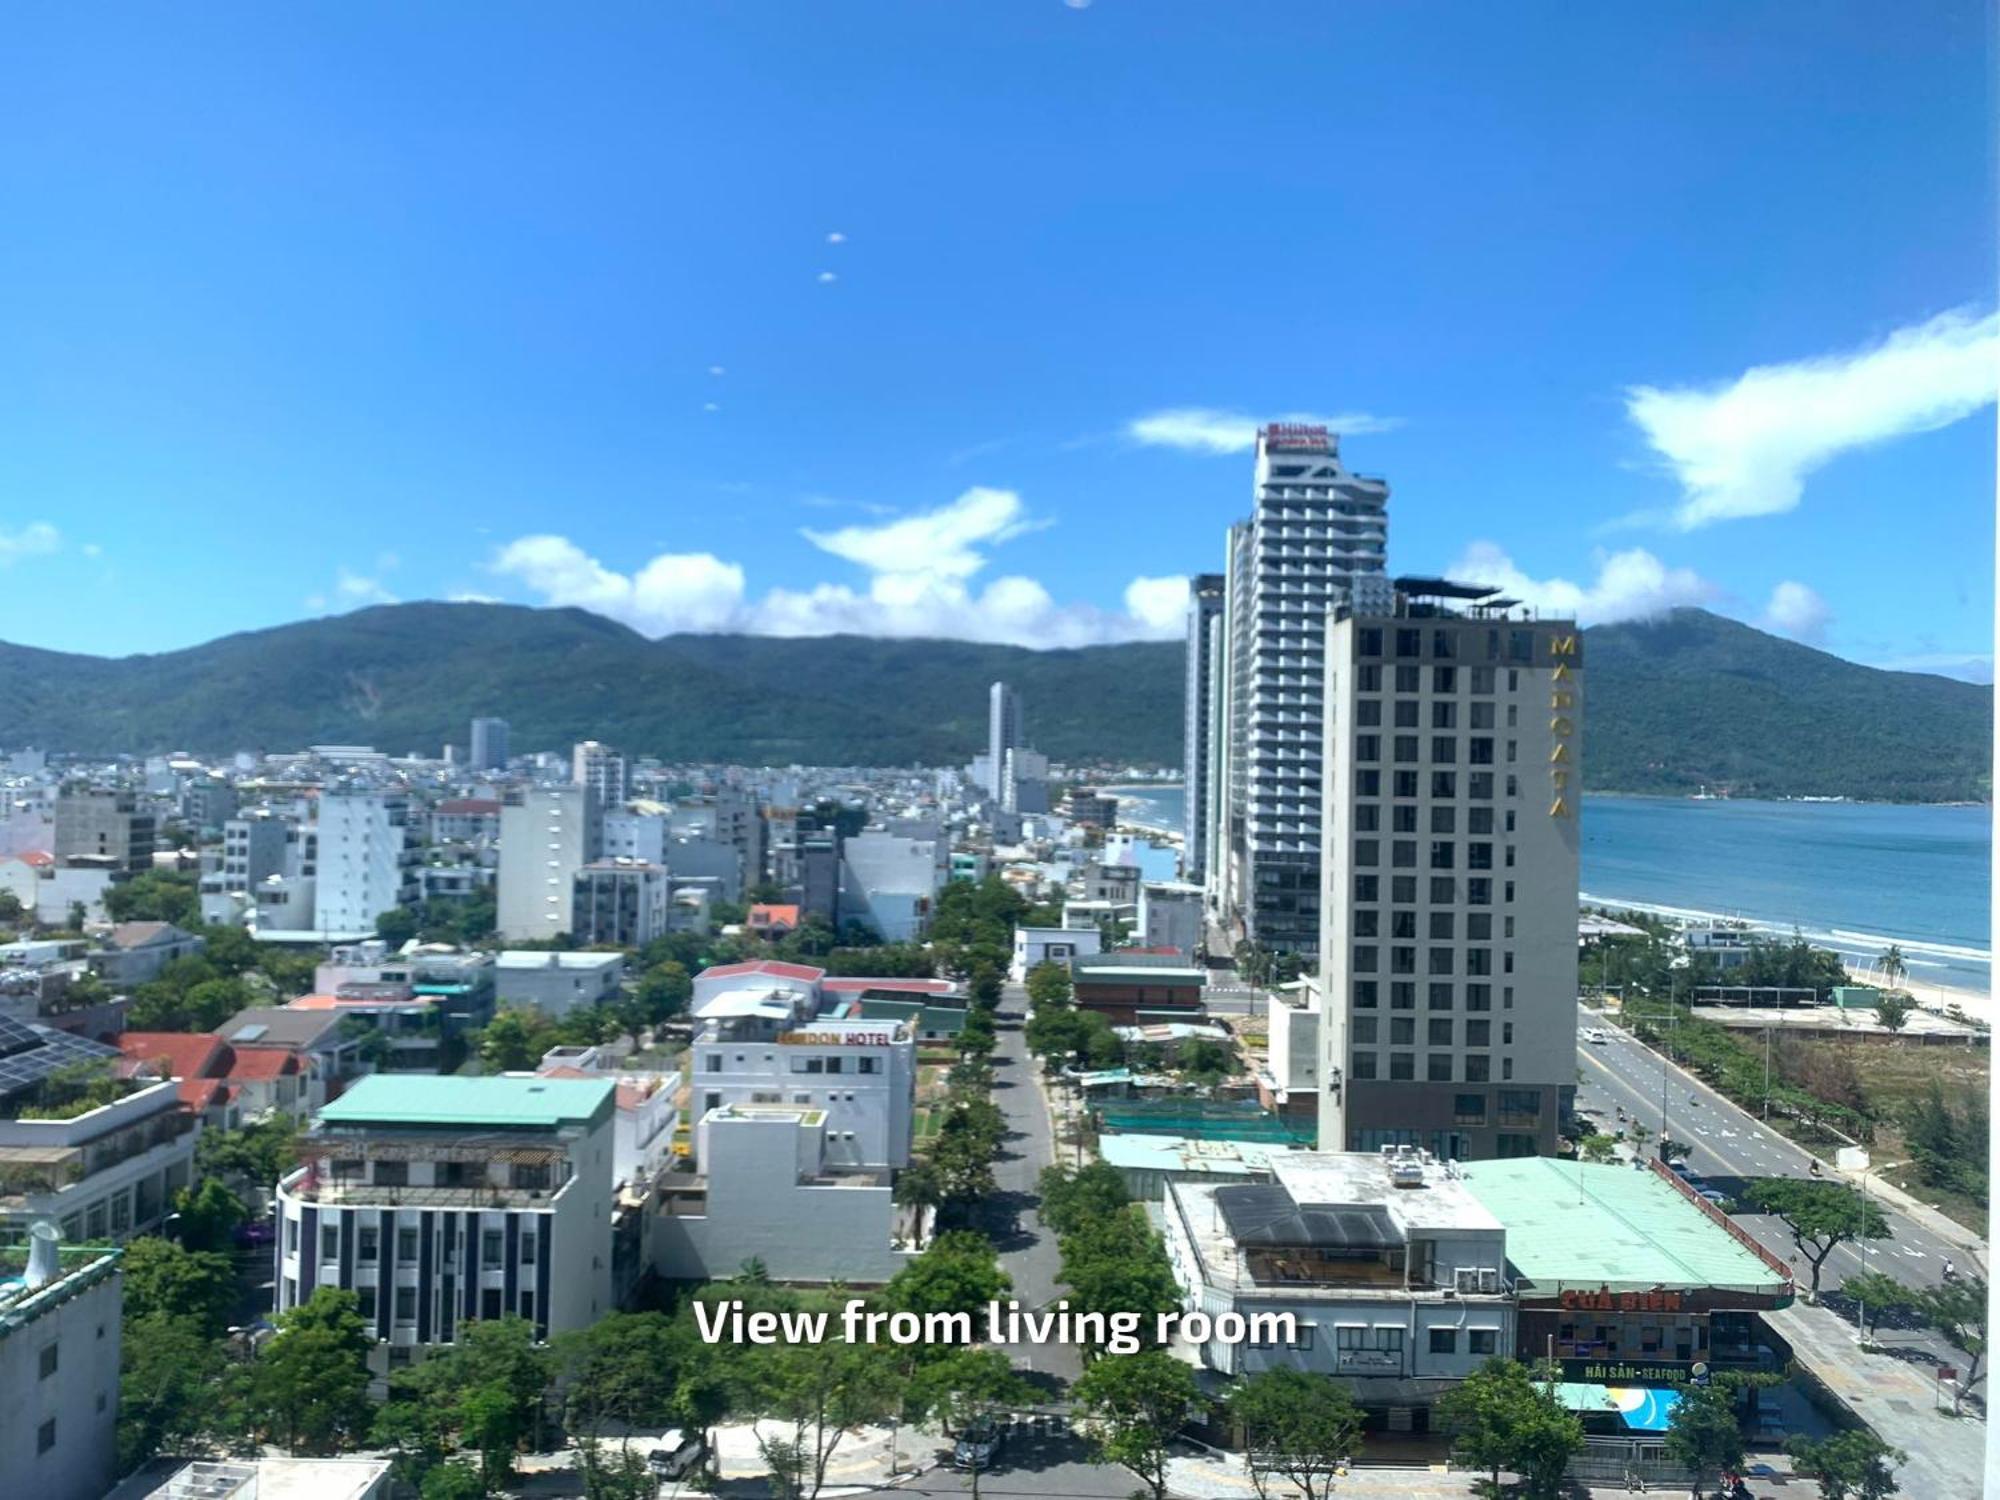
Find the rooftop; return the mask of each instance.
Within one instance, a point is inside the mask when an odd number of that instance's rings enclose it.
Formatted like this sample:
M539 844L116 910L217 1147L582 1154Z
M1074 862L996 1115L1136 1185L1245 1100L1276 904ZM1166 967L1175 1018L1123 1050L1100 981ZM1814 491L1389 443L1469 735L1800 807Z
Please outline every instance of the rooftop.
M422 1125L548 1129L592 1123L610 1114L614 1092L612 1081L553 1080L534 1077L473 1077L373 1074L358 1080L338 1099L327 1104L319 1113L320 1122L335 1125Z
M1649 1171L1541 1157L1471 1162L1460 1166L1467 1187L1506 1228L1508 1257L1520 1274L1524 1296L1553 1296L1564 1289L1737 1288L1771 1294L1782 1293L1786 1282L1671 1185Z
M505 950L498 955L496 963L500 970L534 970L551 968L596 971L622 962L623 955L618 953L524 950Z
M1335 1153L1295 1152L1273 1162L1276 1178L1300 1204L1329 1205L1387 1203L1405 1230L1430 1228L1500 1230L1504 1224L1471 1192L1467 1183L1441 1162L1424 1161L1420 1186L1397 1186L1392 1175L1395 1159L1381 1154L1354 1152Z
M761 975L816 983L824 977L825 971L820 968L772 960L757 960L709 967L696 976L696 980L756 975Z
M1160 1135L1106 1133L1099 1142L1099 1157L1111 1166L1129 1170L1149 1170L1231 1177L1270 1174L1273 1157L1293 1154L1294 1149L1283 1144L1202 1139Z

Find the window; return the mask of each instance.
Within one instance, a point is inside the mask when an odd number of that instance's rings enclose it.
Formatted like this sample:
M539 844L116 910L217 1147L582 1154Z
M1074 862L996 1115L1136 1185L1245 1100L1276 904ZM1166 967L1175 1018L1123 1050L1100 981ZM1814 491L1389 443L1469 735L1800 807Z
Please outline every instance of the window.
M45 1379L57 1373L59 1361L59 1344L54 1341L40 1349L39 1358L39 1379Z
M1451 834L1456 831L1455 822L1456 809L1450 806L1435 806L1431 809L1430 832L1434 834Z
M1456 704L1448 701L1437 701L1432 704L1432 720L1431 727L1435 730L1447 730L1456 728Z
M1428 985L1428 1009L1448 1011L1454 1008L1453 985L1448 982L1434 982Z
M1414 1055L1410 1053L1390 1053L1390 1081L1414 1081Z
M1399 833L1415 833L1417 829L1417 808L1410 805L1394 805L1392 809L1392 831Z
M1374 973L1378 966L1378 947L1373 944L1357 944L1353 951L1353 968L1358 973Z
M1369 903L1378 901L1379 877L1372 875L1356 875L1354 885L1354 900L1360 903Z
M355 1287L359 1314L364 1321L372 1323L377 1317L377 1290L374 1285L364 1284Z
M1431 759L1436 764L1451 764L1455 762L1456 754L1456 739L1450 736L1433 736L1431 747Z
M397 1232L396 1249L398 1263L414 1263L418 1257L418 1230L413 1227L398 1227Z
M1466 1022L1466 1046L1471 1047L1485 1047L1490 1045L1490 1035L1491 1021L1482 1019L1473 1019Z
M712 1073L724 1071L724 1058L719 1054L710 1054L705 1061L705 1071Z
M878 1059L871 1057L857 1058L857 1072L861 1074L873 1074L877 1072L878 1064Z
M1380 758L1380 736L1372 734L1356 735L1355 746L1356 761L1365 762L1378 762Z
M1415 985L1407 981L1392 981L1391 990L1391 1010L1413 1010L1415 1005Z
M1352 1024L1352 1039L1355 1045L1373 1046L1378 1040L1378 1022L1376 1017L1356 1017Z
M1415 973L1415 948L1406 946L1391 946L1390 973L1407 975Z
M1431 776L1431 794L1433 798L1450 799L1456 795L1456 773L1452 771L1434 770Z
M1456 1329L1448 1327L1434 1327L1429 1330L1429 1351L1434 1354L1452 1354L1456 1352Z
M1355 775L1355 788L1357 796L1366 797L1375 797L1380 795L1380 771L1373 769L1357 771Z
M1448 947L1433 947L1429 949L1427 972L1433 975L1451 975L1454 969L1454 951Z
M1491 913L1468 913L1466 934L1467 940L1482 942L1490 940L1492 922Z
M1381 704L1377 699L1362 699L1355 704L1355 723L1363 727L1379 727L1381 723Z
M1413 628L1400 628L1395 631L1395 654L1399 657L1415 657L1421 655L1421 631Z
M1493 775L1489 772L1474 772L1468 774L1468 796L1476 800L1491 800L1494 795Z
M1394 727L1414 729L1418 727L1420 706L1413 698L1397 701L1394 705Z
M1392 842L1392 866L1396 868L1414 868L1416 864L1416 843L1411 840L1397 840Z
M399 1286L394 1289L394 1319L399 1322L411 1322L415 1320L417 1308L416 1300L417 1290L414 1286Z
M1492 694L1495 690L1495 671L1492 667L1480 666L1471 668L1471 678L1470 689L1472 693L1481 695Z
M1383 638L1381 629L1377 627L1364 627L1357 632L1357 654L1366 657L1381 656Z
M1496 1351L1497 1329L1468 1329L1468 1352L1474 1356L1492 1356Z
M502 1316L503 1308L502 1304L503 1290L497 1287L481 1289L480 1316L487 1321L496 1320Z
M1394 689L1397 694L1414 694L1420 691L1420 669L1415 666L1399 666L1395 668Z
M288 1218L286 1222L285 1248L287 1254L296 1254L298 1250L299 1230L298 1220ZM97 1233L101 1236L103 1232L100 1225Z
M1453 1037L1453 1020L1447 1017L1429 1019L1427 1023L1427 1042L1431 1047L1448 1047L1452 1045ZM1470 1028L1483 1023L1468 1023L1468 1040L1470 1035Z
M1494 763L1494 740L1489 736L1474 736L1469 742L1469 762L1474 765L1490 765Z
M330 1223L322 1226L321 1257L328 1262L338 1258L338 1227Z
M1464 1059L1464 1081L1471 1083L1482 1083L1490 1080L1490 1058L1485 1054L1468 1054Z
M1373 1081L1377 1076L1376 1054L1372 1052L1357 1052L1352 1057L1352 1079L1359 1081Z
M374 1163L374 1173L373 1180L376 1185L401 1187L408 1185L408 1163L403 1161L394 1161L382 1160Z
M537 1253L537 1236L533 1233L524 1233L520 1239L520 1263L525 1266L535 1264Z
M1467 831L1474 836L1490 836L1493 830L1493 809L1489 807L1476 807L1468 810L1468 820Z
M1354 848L1354 860L1356 865L1362 867L1372 867L1379 864L1379 841L1372 839L1357 839Z
M1364 693L1375 693L1381 691L1382 681L1382 668L1378 665L1368 664L1357 668L1357 690Z
M1452 1059L1449 1053L1435 1053L1427 1055L1426 1066L1426 1080L1433 1082L1446 1082L1452 1080Z
M520 1294L520 1316L524 1319L532 1322L534 1318L534 1295L532 1291L524 1290Z
M704 1110L711 1110L722 1108L723 1098L721 1092L707 1092L704 1096Z
M1454 878L1449 876L1432 876L1430 882L1430 900L1433 905L1448 906L1456 903L1456 883Z
M1379 826L1379 808L1373 804L1360 804L1355 809L1354 827L1358 832L1376 832Z
M1499 1099L1499 1108L1502 1116L1519 1116L1531 1120L1539 1117L1541 1102L1539 1091L1532 1090L1502 1090Z
M1394 759L1399 763L1413 763L1419 759L1419 750L1418 735L1396 735L1394 739Z
M1486 1121L1485 1096L1478 1093L1460 1093L1455 1095L1454 1112L1454 1123L1458 1125L1475 1126L1484 1125Z
M56 1444L56 1420L51 1418L39 1425L37 1433L37 1455L49 1452Z
M1378 1007L1378 992L1375 980L1355 981L1353 988L1354 1006L1358 1009L1372 1009Z
M1470 877L1467 882L1467 904L1476 906L1483 905L1490 905L1492 901L1492 881L1486 877Z
M496 1229L487 1229L482 1232L481 1243L481 1260L484 1267L497 1267L502 1264L504 1242L503 1231Z
M1434 870L1455 868L1455 846L1450 840L1434 840L1431 845L1430 854L1430 867Z
M1416 880L1414 876L1392 876L1391 900L1397 904L1413 904L1416 900Z
M1494 725L1494 705L1490 702L1476 702L1470 705L1469 726L1474 729L1492 729Z
M1491 973L1491 950L1486 948L1471 948L1466 951L1466 967L1465 972L1469 975L1487 975Z

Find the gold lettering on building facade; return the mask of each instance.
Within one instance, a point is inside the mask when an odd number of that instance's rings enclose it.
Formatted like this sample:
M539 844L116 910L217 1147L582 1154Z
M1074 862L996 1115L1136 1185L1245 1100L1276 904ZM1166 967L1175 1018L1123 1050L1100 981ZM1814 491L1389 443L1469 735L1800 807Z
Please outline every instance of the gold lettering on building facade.
M1550 817L1570 819L1574 814L1570 798L1570 768L1573 763L1571 741L1577 727L1571 713L1575 706L1575 695L1567 685L1573 680L1570 662L1578 654L1578 635L1571 633L1550 638L1550 653L1554 661L1549 706L1551 713L1549 729L1553 742L1549 758L1551 794Z

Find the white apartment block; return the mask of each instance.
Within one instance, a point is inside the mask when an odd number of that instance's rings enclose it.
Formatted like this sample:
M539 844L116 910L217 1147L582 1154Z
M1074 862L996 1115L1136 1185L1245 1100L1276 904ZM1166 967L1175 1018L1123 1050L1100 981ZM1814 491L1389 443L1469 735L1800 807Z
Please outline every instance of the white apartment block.
M322 1285L354 1291L379 1342L370 1366L379 1379L431 1346L450 1343L463 1321L518 1315L532 1323L539 1340L588 1325L612 1309L613 1083L537 1077L431 1077L370 1075L322 1109L300 1148L304 1165L278 1184L277 1312L297 1306Z
M1328 625L1325 702L1322 1079L1320 1145L1323 1150L1371 1150L1400 1143L1458 1160L1551 1153L1575 1086L1576 932L1583 657L1580 630L1569 620L1523 620L1489 589L1407 579L1392 615L1335 612Z
M641 947L668 933L671 880L667 869L661 864L615 858L598 860L584 866L576 876L572 899L572 935L579 944Z
M1345 1379L1356 1402L1388 1430L1424 1430L1435 1398L1491 1358L1514 1355L1515 1308L1507 1271L1505 1229L1447 1164L1412 1152L1278 1155L1269 1159L1273 1182L1252 1184L1168 1183L1163 1208L1165 1248L1190 1310L1215 1315L1293 1314L1301 1335L1295 1343L1206 1341L1198 1350L1203 1365L1227 1377L1283 1366Z
M689 1065L690 1121L698 1132L704 1115L727 1106L800 1105L823 1113L821 1158L826 1171L883 1171L908 1165L913 1137L916 1044L912 1028L904 1021L860 1019L857 999L820 993L821 970L799 965L757 961L708 970L697 979L693 1010L695 1030Z
M1204 856L1217 911L1241 936L1270 949L1311 954L1319 945L1321 774L1325 620L1330 607L1343 602L1364 613L1385 613L1391 594L1385 571L1388 484L1350 472L1340 459L1337 436L1318 426L1272 423L1257 434L1252 515L1231 529L1225 595L1228 692L1223 719L1208 731L1224 747L1218 785L1209 792L1225 803L1222 836Z
M116 1426L120 1383L122 1280L118 1254L95 1249L63 1252L50 1240L29 1253L24 1274L12 1267L0 1285L0 1466L8 1494L44 1500L98 1500L117 1480Z
M902 837L886 831L867 830L841 842L842 871L840 909L844 921L857 921L871 929L886 942L910 942L923 937L945 872L940 860L941 842L935 839Z
M533 788L509 798L502 809L497 892L497 932L504 939L547 939L572 930L575 878L584 866L598 857L601 830L596 795L588 787L571 785Z
M643 813L631 811L606 810L602 817L601 858L633 860L658 865L666 862L670 836L668 817L662 813Z
M415 867L419 853L408 838L409 804L407 796L397 793L328 790L320 796L317 815L315 913L315 930L338 934L373 934L378 916L413 901L416 894Z
M619 996L624 972L624 954L614 952L510 950L498 954L494 969L496 1003L503 1006L527 1005L551 1017L614 1000Z
M608 810L623 806L628 796L627 763L623 755L604 744L592 740L575 744L572 754L572 782L593 792L601 809Z
M1018 694L1004 682L994 682L989 689L989 728L986 767L986 789L997 802L1002 799L1009 751L1025 746L1021 705Z

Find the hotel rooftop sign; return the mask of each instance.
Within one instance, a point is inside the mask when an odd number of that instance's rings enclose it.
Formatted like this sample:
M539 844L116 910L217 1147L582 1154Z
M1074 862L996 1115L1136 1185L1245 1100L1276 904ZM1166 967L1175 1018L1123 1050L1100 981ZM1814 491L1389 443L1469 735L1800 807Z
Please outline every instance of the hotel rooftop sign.
M1263 430L1266 450L1327 454L1332 452L1332 437L1326 425L1291 422L1269 423Z

